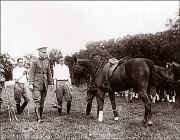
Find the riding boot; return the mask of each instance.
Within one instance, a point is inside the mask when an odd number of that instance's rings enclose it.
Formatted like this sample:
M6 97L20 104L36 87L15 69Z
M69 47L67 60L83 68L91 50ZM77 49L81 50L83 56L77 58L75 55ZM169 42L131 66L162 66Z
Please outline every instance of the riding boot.
M21 114L20 108L20 104L16 104L17 112L19 114Z
M3 101L0 97L0 108L1 110L1 105L3 102Z
M35 111L37 118L38 123L44 122L41 120L40 113L40 107L36 107L35 110Z
M43 107L40 107L40 118L42 119Z
M71 102L67 102L67 114L69 114L71 109Z
M59 115L63 114L62 113L62 108L58 108Z
M20 114L23 113L24 110L28 103L29 102L24 102L20 108Z

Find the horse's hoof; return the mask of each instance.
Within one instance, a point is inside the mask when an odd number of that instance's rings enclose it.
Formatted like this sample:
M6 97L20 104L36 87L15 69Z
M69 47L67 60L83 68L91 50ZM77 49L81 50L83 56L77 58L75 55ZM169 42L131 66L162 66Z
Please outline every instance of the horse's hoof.
M98 122L102 122L104 120L99 118L98 117Z
M102 122L104 120L98 119L98 122Z
M147 124L148 126L152 126L153 124L153 122L152 121L148 121Z
M143 120L143 123L145 127L152 126L153 124L153 122L151 121L147 121Z
M89 116L90 114L91 113L86 113L86 116Z
M119 117L114 117L114 120L117 121L119 120Z
M45 122L41 119L39 119L38 122L38 124Z

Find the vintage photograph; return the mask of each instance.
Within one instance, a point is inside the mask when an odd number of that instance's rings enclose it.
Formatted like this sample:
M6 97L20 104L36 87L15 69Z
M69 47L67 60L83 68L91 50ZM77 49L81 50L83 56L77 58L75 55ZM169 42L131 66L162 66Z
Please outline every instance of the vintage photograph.
M1 1L1 36L0 59L0 140L106 140L176 140L180 139L180 1L172 1Z

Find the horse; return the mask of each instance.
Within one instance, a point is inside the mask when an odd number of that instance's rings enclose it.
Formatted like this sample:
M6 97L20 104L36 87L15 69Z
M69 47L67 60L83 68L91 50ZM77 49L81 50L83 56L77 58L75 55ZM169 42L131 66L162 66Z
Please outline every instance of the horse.
M103 113L104 97L106 92L108 92L112 107L114 115L114 119L118 121L118 113L116 107L115 99L115 95L114 92L117 92L130 89L133 88L134 91L139 94L139 95L144 103L145 109L144 117L143 122L145 126L151 126L153 123L151 119L152 117L151 106L151 102L148 96L149 90L151 85L155 85L155 87L158 83L157 80L161 78L162 79L163 77L162 81L167 80L174 80L174 74L167 69L166 68L155 65L153 61L149 59L145 58L130 58L124 62L122 63L115 64L116 66L115 68L110 62L106 61L101 62L100 60L92 59L79 59L78 60L76 56L73 57L72 78L72 84L77 85L78 85L79 82L83 74L90 74L95 79L94 81L96 85L96 91L97 89L96 95L98 107L98 121L101 122L103 121ZM79 69L79 66L81 66L81 69Z

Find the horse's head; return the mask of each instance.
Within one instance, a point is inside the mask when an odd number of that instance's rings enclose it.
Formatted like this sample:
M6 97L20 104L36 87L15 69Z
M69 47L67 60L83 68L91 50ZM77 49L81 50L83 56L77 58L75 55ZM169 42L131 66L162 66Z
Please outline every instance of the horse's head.
M77 59L77 57L74 57L73 59L73 63L71 73L71 78L72 84L78 86L88 79L88 78L92 71L92 67L90 61L86 59Z
M71 74L72 82L73 85L79 86L82 82L86 80L88 73L87 69L80 65L77 64L73 66L73 70Z

